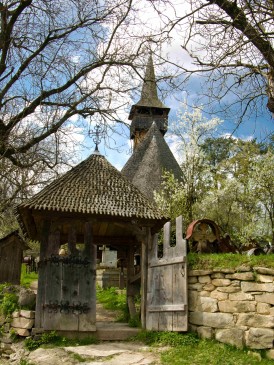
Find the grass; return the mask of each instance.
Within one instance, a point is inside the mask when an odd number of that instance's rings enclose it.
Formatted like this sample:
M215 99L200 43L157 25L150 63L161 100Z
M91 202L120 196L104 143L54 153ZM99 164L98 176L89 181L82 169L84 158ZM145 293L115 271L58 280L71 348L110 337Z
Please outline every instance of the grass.
M245 349L243 350L212 340L200 340L195 333L187 333L183 334L171 332L142 331L131 340L136 341L140 341L150 346L159 347L169 346L169 349L161 353L161 365L211 365L256 365L260 362L260 365L273 365L273 360L266 359L264 351L253 351Z
M98 339L92 336L81 339L69 339L65 337L59 335L54 331L47 333L43 333L40 339L36 340L31 339L33 338L28 338L26 339L24 344L26 348L30 351L32 351L40 347L45 347L50 348L54 347L77 346L82 346L92 344L96 344L99 342Z
M20 285L25 287L28 288L29 288L31 283L36 280L38 280L38 273L32 272L28 273L27 271L26 273L26 266L27 265L23 264L21 270L21 272Z
M226 254L202 254L188 253L188 262L189 266L193 269L215 269L219 268L224 269L237 269L237 267L244 265L252 267L261 266L274 269L274 264L273 255L266 255L252 256L237 254L228 253Z

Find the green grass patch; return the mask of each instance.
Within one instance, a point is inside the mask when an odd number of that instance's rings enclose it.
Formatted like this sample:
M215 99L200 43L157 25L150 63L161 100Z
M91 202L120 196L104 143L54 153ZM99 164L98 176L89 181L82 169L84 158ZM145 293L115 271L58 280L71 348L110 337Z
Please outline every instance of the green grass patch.
M181 346L174 347L165 352L161 356L162 364L165 365L216 365L257 365L273 365L273 361L265 358L261 358L261 354L262 353L248 350L241 350L228 345L222 344L215 341L207 340L199 340L197 343Z
M184 333L184 334L173 332L168 332L146 331L144 330L139 333L130 340L134 341L138 341L142 342L147 345L152 346L170 346L174 347L181 346L190 346L197 345L200 341L197 335L193 333Z
M51 332L42 334L41 338L36 340L29 338L26 339L24 344L26 349L30 351L32 351L42 346L43 347L51 348L52 347L56 347L77 346L81 346L93 344L97 344L99 342L98 339L92 336L87 337L82 339L69 339L65 337L59 335L54 331Z
M32 272L28 273L26 270L26 266L24 263L21 268L21 272L20 285L25 287L28 288L29 288L31 283L36 280L38 280L38 273Z
M1 284L0 287L0 314L4 315L5 317L12 314L15 311L19 308L18 301L18 297L14 291L15 291L15 289L12 285L8 284Z
M224 254L203 254L189 253L187 258L189 267L193 269L229 269L237 269L237 267L244 265L252 267L257 266L261 266L274 269L274 264L273 255L267 255L249 256L245 254L234 254L230 253Z

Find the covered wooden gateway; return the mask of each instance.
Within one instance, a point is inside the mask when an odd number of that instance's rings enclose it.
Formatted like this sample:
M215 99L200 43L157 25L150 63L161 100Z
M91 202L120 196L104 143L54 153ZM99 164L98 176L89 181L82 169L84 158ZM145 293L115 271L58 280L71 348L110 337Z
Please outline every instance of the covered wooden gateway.
M18 218L24 231L29 238L40 242L40 254L39 275L35 326L44 330L75 331L87 332L96 330L96 271L97 245L110 245L117 249L119 255L126 259L128 272L127 283L127 292L129 307L132 302L131 298L136 294L136 282L141 279L142 303L142 321L145 327L147 280L147 248L152 246L153 235L160 229L167 220L151 201L150 201L100 154L95 152L87 159L56 180L32 198L18 207ZM141 272L136 274L134 266L134 257L135 251L141 253ZM68 250L67 255L59 256L59 249L62 244L67 244Z

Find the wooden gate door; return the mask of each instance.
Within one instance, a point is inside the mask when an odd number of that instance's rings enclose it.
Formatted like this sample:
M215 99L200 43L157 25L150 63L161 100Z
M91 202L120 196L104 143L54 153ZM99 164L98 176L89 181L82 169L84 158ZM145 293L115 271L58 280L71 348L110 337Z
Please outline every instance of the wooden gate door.
M171 225L169 221L164 227L163 257L158 259L158 235L154 235L151 247L148 247L148 272L147 291L146 314L146 329L160 331L187 331L188 318L187 297L187 275L186 252L186 242L182 237L182 218L181 216L176 219L176 245L171 247L170 242Z

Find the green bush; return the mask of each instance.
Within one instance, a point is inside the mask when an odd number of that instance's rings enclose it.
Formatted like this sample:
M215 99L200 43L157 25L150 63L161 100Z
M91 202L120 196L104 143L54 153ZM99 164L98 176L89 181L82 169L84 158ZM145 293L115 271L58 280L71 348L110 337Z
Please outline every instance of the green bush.
M5 292L4 290L5 286L3 287L2 285L2 291L0 287L0 312L5 316L6 316L10 315L19 308L18 301L18 296L13 292ZM6 289L8 286L7 284Z
M143 342L148 345L165 346L171 346L173 347L190 345L191 346L198 344L199 340L197 335L193 333L186 333L168 332L146 331L142 331L131 340L135 340Z

